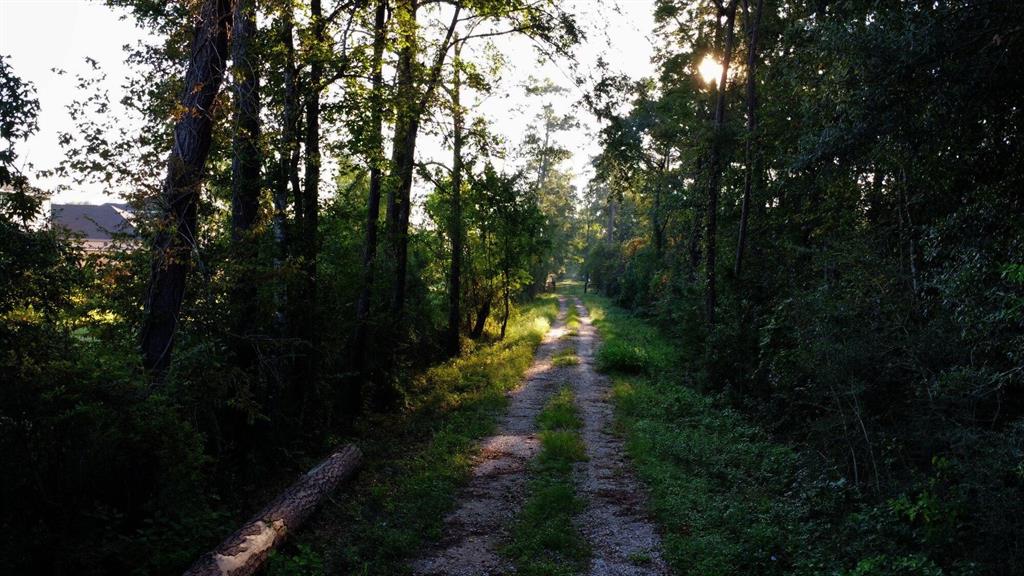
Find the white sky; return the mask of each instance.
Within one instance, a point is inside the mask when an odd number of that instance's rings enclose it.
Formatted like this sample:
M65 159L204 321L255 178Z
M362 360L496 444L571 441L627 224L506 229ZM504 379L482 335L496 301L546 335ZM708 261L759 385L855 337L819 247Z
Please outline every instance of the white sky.
M130 20L120 20L121 12L106 7L98 0L0 0L0 53L8 55L15 74L35 84L40 102L39 133L17 147L21 163L31 163L36 170L53 168L62 158L56 135L61 131L69 131L73 125L65 107L75 98L74 74L89 72L84 57L88 56L98 61L107 75L106 87L114 104L123 93L120 84L129 74L122 47L144 37ZM578 103L584 91L571 86L566 62L548 63L538 69L533 51L525 40L503 37L494 42L510 60L497 93L507 90L510 97L493 96L474 109L490 118L496 130L514 144L522 139L526 126L539 109L540 101L525 99L521 86L530 76L540 79L547 77L571 90L553 102L558 113L576 112L581 127L564 136L562 144L575 153L572 163L578 188L588 180L590 157L598 152L596 133L600 126ZM563 8L575 14L588 39L576 50L582 73L594 67L598 57L603 55L613 71L624 72L636 79L652 75L650 32L653 28L653 0L573 0L561 3ZM100 203L115 200L99 187L86 185L53 195L53 201ZM425 137L419 154L425 157L448 160L439 143ZM37 181L40 187L54 189L56 184L73 185L69 182ZM63 68L69 74L59 77L50 69Z

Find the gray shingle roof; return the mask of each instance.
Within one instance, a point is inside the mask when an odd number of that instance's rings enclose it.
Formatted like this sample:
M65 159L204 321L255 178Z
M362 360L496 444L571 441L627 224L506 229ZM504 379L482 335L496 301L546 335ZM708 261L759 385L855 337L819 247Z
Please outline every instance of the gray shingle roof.
M52 204L51 209L51 221L53 225L64 227L74 233L83 235L86 240L109 240L115 234L134 234L134 229L126 218L131 215L131 210L127 204L108 203L100 205L72 204Z

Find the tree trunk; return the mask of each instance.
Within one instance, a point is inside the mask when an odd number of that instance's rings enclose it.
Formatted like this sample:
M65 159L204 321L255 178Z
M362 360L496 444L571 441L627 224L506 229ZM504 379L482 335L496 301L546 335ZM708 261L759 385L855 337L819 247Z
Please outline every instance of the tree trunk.
M167 162L167 174L159 199L162 215L159 229L154 238L149 287L146 300L146 316L142 327L141 342L144 366L154 373L155 383L160 383L171 361L173 342L179 319L187 275L196 245L197 212L200 188L211 143L213 123L213 107L223 79L231 12L230 0L205 0L202 4L193 39L191 57L180 102L182 112L175 123L173 147Z
M476 339L480 338L482 334L491 309L491 297L488 296L481 307L478 309L474 326L470 334L471 338Z
M324 499L355 472L361 463L362 452L354 445L346 445L305 474L294 484L212 551L202 556L185 572L184 576L248 576L256 573L274 549L289 535L297 530Z
M756 178L760 178L760 161L753 159L753 144L756 137L757 125L756 113L757 109L756 80L756 73L758 61L758 41L760 24L762 19L763 0L757 0L756 11L752 25L750 21L750 15L747 11L745 19L749 27L748 53L747 58L747 81L746 85L747 131L745 147L745 167L744 190L741 206L741 213L734 270L735 276L739 277L742 271L742 264L747 238L750 205ZM745 13L750 0L744 0Z
M237 243L242 242L254 227L258 216L261 162L259 145L260 127L259 63L253 45L257 34L254 0L235 0L233 15L233 28L231 40L232 62L232 73L235 91L234 131L232 146L232 240Z
M397 325L401 322L405 304L407 279L409 219L411 208L411 191L415 161L415 149L421 117L436 88L445 57L451 45L451 39L458 21L461 7L457 4L446 36L439 47L427 78L423 82L421 95L417 93L415 72L417 51L416 37L417 33L416 14L419 3L415 0L397 4L395 12L404 11L400 18L410 28L399 35L403 36L396 71L396 89L397 105L392 154L392 170L388 184L388 208L387 215L389 238L395 261L395 279L392 301L392 319Z
M400 26L411 27L411 30L400 30L401 43L396 68L396 116L391 157L391 171L388 181L387 227L388 231L388 240L395 266L391 310L394 322L399 324L404 307L407 267L409 200L413 174L415 147L418 130L418 116L416 108L414 69L417 51L416 34L416 13L417 3L413 0L399 0L394 9Z
M703 223L703 218L699 211L695 209L694 220L688 242L689 268L688 275L691 282L697 282L698 271L701 261L701 246Z
M460 76L459 65L460 45L456 34L453 64L453 86L451 95L453 111L453 160L451 180L452 193L451 204L451 234L452 250L449 285L449 319L447 339L447 349L450 356L458 356L460 352L459 318L460 314L462 242L462 219L461 196L463 162L462 157L463 135L463 114L460 101Z
M546 182L549 169L549 150L551 130L551 121L545 121L545 132L543 144L541 148L541 160L538 166L538 172L535 185L535 190L541 190Z
M375 266L382 183L381 163L382 159L383 91L382 60L386 41L386 0L379 0L375 14L372 68L372 79L370 135L371 142L370 161L370 180L362 267L363 274L362 285L356 309L356 330L353 345L353 353L356 369L362 371L366 364L365 359L366 341L369 335L369 318L371 301L375 279Z
M734 23L737 5L737 0L731 0L726 10L725 37L725 46L721 77L717 88L711 152L707 210L705 221L706 314L708 323L714 326L717 301L716 283L717 237L717 221L718 201L722 171L721 153L723 132L725 117L725 98L734 40Z
M499 339L503 340L505 337L507 325L510 314L510 275L507 267L503 272L503 288L504 310L502 319Z
M652 228L652 234L654 243L656 263L660 265L663 256L664 246L664 226L662 222L662 198L664 183L668 168L669 160L669 150L666 148L662 162L660 174L660 180L655 187L651 218Z
M232 310L234 314L235 348L239 365L246 366L252 362L253 348L247 340L256 326L256 284L253 273L258 253L254 231L258 216L261 183L260 130L259 60L254 51L254 42L257 32L254 0L236 0L232 16L233 26L231 39L232 71L235 93L232 171L232 200L231 233L238 272L232 288Z
M280 41L285 51L283 107L281 133L279 142L278 175L274 192L274 230L276 246L275 268L279 270L290 254L292 236L287 223L287 208L290 194L298 197L300 190L298 179L299 146L297 133L298 123L297 85L293 36L293 17L291 4L283 8L281 19L281 32ZM288 319L288 286L283 286L279 290L278 299L276 303L278 331L285 334L290 329ZM301 217L300 210L296 210L294 216L297 224Z
M310 15L313 37L317 47L311 59L305 106L304 171L302 198L303 218L302 260L303 264L303 300L307 312L315 314L317 299L317 259L319 251L318 223L319 219L319 190L321 161L320 142L320 104L323 76L323 62L319 53L325 40L325 34L321 0L310 0ZM315 346L318 332L315 322L304 322L306 331L305 338Z
M607 201L607 206L606 233L605 242L610 245L614 242L614 237L617 208L617 203L610 192Z

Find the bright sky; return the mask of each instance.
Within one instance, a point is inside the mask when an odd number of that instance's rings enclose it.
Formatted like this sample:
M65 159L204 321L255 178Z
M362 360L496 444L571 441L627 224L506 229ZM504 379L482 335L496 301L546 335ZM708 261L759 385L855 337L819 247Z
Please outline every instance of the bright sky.
M122 13L106 7L98 0L0 0L0 53L8 55L15 74L35 84L40 102L39 133L18 147L21 162L31 163L36 170L53 168L63 155L57 141L58 133L73 128L66 107L75 97L74 74L89 72L84 58L89 55L103 65L112 102L117 102L123 92L120 85L129 73L122 47L144 37L130 20L121 20ZM558 113L576 112L581 127L566 135L561 144L574 151L573 166L579 188L588 180L590 157L598 152L596 141L597 122L578 105L584 90L572 86L566 62L548 63L538 69L528 42L504 36L495 43L507 55L510 65L503 75L502 86L511 95L507 98L492 97L475 109L491 118L496 130L513 142L521 141L526 125L537 112L541 103L524 99L521 87L529 78L549 78L571 90L553 101ZM588 39L577 51L582 73L593 68L599 56L603 56L612 69L637 78L652 75L650 32L653 28L653 0L574 0L562 3L563 8L575 14ZM114 199L98 186L84 186L55 194L54 202L103 203ZM424 140L421 155L446 159L439 144L428 139ZM51 189L61 182L37 181L41 187ZM55 67L69 72L61 77L51 71Z

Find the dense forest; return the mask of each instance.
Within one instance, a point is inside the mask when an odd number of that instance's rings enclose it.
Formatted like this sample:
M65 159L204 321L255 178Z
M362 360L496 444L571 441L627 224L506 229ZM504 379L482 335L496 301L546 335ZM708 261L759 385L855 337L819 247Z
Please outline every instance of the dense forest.
M555 390L537 419L541 448L501 554L522 574L606 573L592 567L601 543L589 543L585 467L601 467L589 428L590 339L604 338L593 363L609 380L616 430L650 499L640 504L660 535L656 554L630 553L636 574L1010 575L1024 572L1024 81L1024 4L1011 0L653 0L655 77L636 80L601 62L590 74L575 66L562 81L533 78L518 97L536 104L512 134L473 105L497 90L510 58L573 62L586 35L571 7L555 0L105 0L149 35L125 52L132 69L121 102L111 102L102 65L90 59L69 111L76 129L60 135L64 162L40 172L19 160L19 144L37 132L42 114L35 87L0 53L0 462L0 525L6 570L20 574L179 574L304 473L346 442L361 448L364 468L270 558L269 575L434 573L411 561L446 535L445 517L462 502L480 440L489 437L536 357L585 384ZM49 225L39 178L120 189L134 212L132 227L103 252L86 251L74 233ZM578 188L563 135L591 117L600 148L587 186ZM550 104L571 90L581 93L578 116ZM498 47L508 37L528 40L531 54L502 54ZM422 153L427 137L443 143L444 162Z

